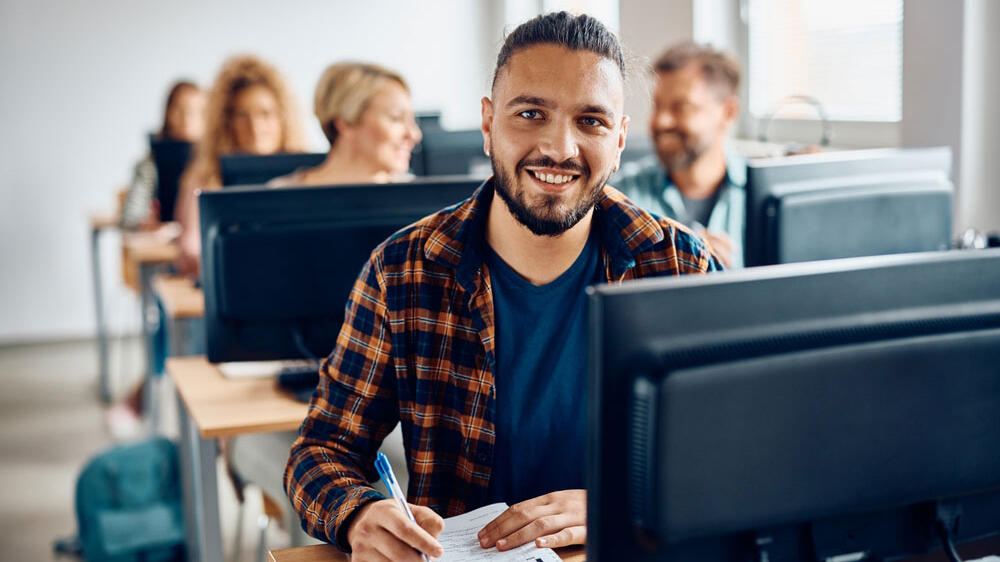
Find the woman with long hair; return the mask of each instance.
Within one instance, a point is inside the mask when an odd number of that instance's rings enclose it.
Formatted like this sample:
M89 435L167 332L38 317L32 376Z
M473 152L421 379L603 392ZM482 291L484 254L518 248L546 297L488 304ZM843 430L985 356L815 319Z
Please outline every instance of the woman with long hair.
M221 186L219 156L235 153L258 154L272 154L284 152L304 152L306 147L300 118L294 99L281 76L273 66L253 56L242 55L231 58L224 63L209 94L205 116L205 133L181 179L176 216L183 229L179 241L181 253L177 266L184 273L197 273L200 260L200 240L196 199L197 190L218 190Z
M304 185L325 185L349 183L381 183L407 178L412 150L421 139L421 133L415 121L413 106L408 86L400 74L376 64L356 62L344 62L330 65L319 78L314 97L314 112L330 145L329 153L321 164L313 168L303 169L274 180L268 185L277 186Z
M331 146L327 158L316 167L299 170L269 182L269 186L278 187L356 183L381 183L408 179L410 155L414 147L421 139L421 133L416 124L409 89L400 74L374 64L346 62L332 65L325 70L318 82L314 99L315 114ZM290 447L298 432L241 435L233 439L228 449L231 471L239 482L253 482L271 497L283 497L282 477ZM400 432L396 430L387 440L390 445L387 451L397 469L405 464ZM286 507L293 546L302 544L309 539L302 531L295 511Z
M165 105L162 124L153 137L158 140L182 141L193 143L200 139L204 130L204 117L205 96L201 89L193 82L182 80L174 83L169 90ZM155 226L159 221L154 204L159 179L152 155L148 155L137 163L122 206L120 225L122 229L127 230Z

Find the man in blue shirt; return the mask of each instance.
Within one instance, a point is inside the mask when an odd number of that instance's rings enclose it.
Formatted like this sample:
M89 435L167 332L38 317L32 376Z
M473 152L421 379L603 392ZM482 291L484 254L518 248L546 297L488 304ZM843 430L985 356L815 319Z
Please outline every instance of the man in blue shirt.
M480 547L505 551L528 543L547 548L586 542L586 338L585 287L591 284L715 271L721 268L703 242L673 220L651 216L608 184L625 146L628 118L624 113L625 56L618 40L597 19L560 12L537 17L511 31L499 53L490 95L481 100L484 150L490 157L494 175L466 200L400 230L376 248L355 282L335 349L321 369L319 384L286 469L286 489L308 532L352 552L352 562L420 561L418 551L440 558L444 547L434 539L443 528L442 516L453 516L499 500L513 505L478 531ZM376 447L399 421L407 450L408 498L416 521L410 521L396 503L370 487Z
M732 57L707 46L683 43L668 49L654 64L655 84L650 130L659 163L652 158L624 165L616 184L631 200L651 212L681 221L707 240L726 268L743 267L746 168L744 159L726 152L727 133L738 117L740 106L738 91L740 72L738 62Z

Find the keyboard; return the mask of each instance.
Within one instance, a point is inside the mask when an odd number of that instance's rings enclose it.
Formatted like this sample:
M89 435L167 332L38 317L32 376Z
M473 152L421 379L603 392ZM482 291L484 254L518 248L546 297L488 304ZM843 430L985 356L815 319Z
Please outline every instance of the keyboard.
M259 378L276 377L285 372L299 372L311 369L315 374L319 370L316 362L309 360L279 360L277 361L249 361L218 363L217 367L224 377L236 379L243 378Z
M277 382L280 387L290 392L298 401L308 403L310 400L319 382L319 368L317 364L312 364L307 368L301 367L289 368L283 369L277 377Z

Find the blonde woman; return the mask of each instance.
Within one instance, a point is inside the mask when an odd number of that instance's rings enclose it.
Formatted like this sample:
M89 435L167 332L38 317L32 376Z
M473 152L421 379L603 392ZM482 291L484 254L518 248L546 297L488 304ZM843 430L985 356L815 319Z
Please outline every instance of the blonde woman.
M269 185L276 186L309 185L325 185L349 183L383 183L407 178L412 150L421 139L421 133L416 123L409 89L401 75L378 65L367 63L345 62L331 65L324 72L318 82L314 98L314 112L331 147L325 160L317 167L300 170L272 181Z
M182 227L180 242L181 255L177 265L182 272L195 273L199 270L200 252L200 238L195 194L197 190L214 190L221 186L219 157L230 153L269 154L284 152L304 152L306 148L300 116L293 98L283 79L273 66L253 56L243 55L231 58L224 63L210 92L205 111L205 134L196 147L192 160L181 179L176 216Z
M408 178L410 153L422 137L416 124L408 87L400 74L373 64L357 63L338 63L326 69L319 80L315 95L315 113L331 146L328 155L319 166L300 170L271 181L269 185L277 187L355 183L381 183ZM233 473L239 480L256 484L268 495L274 498L284 498L283 476L289 450L298 433L293 432L246 435L234 438L229 449L229 457ZM398 429L386 439L383 449L390 457L404 488L407 484L401 434ZM303 531L296 510L286 509L293 547L311 540Z

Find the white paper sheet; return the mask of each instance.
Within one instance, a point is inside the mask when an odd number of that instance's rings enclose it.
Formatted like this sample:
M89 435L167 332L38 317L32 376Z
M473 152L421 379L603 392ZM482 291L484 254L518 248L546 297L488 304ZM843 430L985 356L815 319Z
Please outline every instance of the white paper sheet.
M461 515L445 519L445 528L437 538L444 550L444 557L433 559L438 562L493 562L497 561L510 562L560 562L560 558L553 550L536 548L533 541L520 547L502 552L496 550L496 548L484 549L479 544L478 533L483 527L506 510L508 506L506 503L495 503Z

